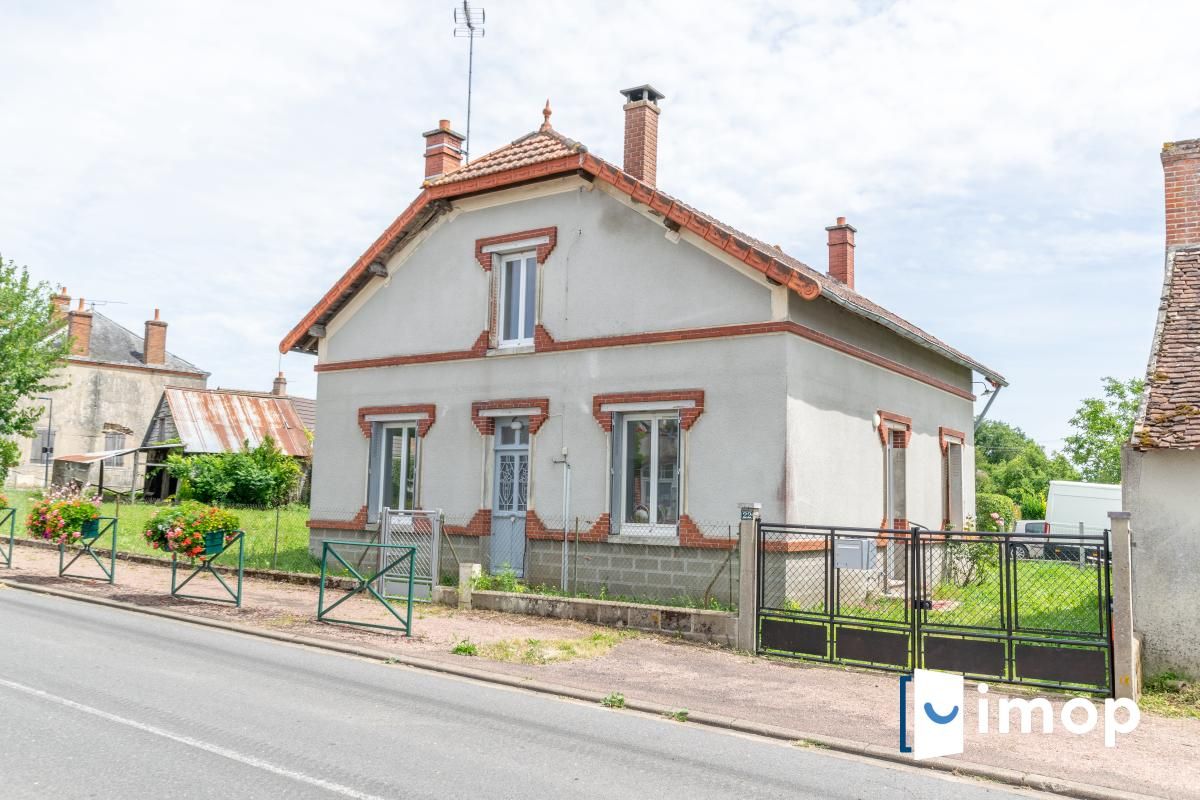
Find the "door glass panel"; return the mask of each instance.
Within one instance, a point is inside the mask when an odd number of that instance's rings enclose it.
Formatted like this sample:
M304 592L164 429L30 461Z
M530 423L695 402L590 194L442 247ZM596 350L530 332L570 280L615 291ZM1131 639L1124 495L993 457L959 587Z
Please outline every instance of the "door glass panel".
M536 297L537 264L535 257L530 257L525 260L524 294L523 315L523 337L528 340L533 338Z
M625 454L625 476L624 521L630 523L652 523L652 483L653 469L652 458L652 420L626 420Z
M677 418L661 418L657 420L658 426L657 470L658 480L656 503L657 516L654 522L661 524L674 524L678 523L679 507L679 423Z
M516 511L526 511L528 475L528 456L523 453L518 456L518 479L516 505Z
M503 340L515 340L520 338L520 316L519 312L522 295L520 286L521 260L514 260L504 262L503 286L505 301L503 327Z
M514 501L514 488L516 477L516 456L510 453L498 455L497 511L513 511Z

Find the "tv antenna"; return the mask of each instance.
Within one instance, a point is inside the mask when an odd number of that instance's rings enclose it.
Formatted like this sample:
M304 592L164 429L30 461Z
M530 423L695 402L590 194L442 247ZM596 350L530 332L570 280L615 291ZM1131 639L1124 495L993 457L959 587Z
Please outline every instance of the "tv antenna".
M486 17L484 8L471 8L467 0L463 0L461 7L454 8L454 20L456 24L453 35L457 38L468 38L469 45L467 111L466 136L464 146L464 164L469 162L469 155L471 120L471 106L473 67L473 47L475 38L482 38L485 34L484 26Z

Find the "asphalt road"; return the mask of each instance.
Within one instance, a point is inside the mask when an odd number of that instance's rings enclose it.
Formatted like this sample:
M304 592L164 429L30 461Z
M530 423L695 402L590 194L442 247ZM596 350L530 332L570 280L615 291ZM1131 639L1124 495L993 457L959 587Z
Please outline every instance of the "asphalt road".
M604 797L657 798L996 798L1034 795L924 771L795 747L671 721L302 648L118 610L0 587L0 798L411 798Z

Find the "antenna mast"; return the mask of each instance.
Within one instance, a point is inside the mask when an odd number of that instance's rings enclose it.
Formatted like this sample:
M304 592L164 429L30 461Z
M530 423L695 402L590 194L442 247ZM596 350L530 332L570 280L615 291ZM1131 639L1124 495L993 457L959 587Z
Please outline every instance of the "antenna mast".
M471 109L473 66L473 51L474 39L485 35L484 25L486 16L483 8L474 9L470 7L468 0L463 0L461 7L456 7L454 11L454 19L456 26L453 35L457 38L468 38L469 42L467 113L466 136L464 146L464 165L469 162L470 135L471 125Z

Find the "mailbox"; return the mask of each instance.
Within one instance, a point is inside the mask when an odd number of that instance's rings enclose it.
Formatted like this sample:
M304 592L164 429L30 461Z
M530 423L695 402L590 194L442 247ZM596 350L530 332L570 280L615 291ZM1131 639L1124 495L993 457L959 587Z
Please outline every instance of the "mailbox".
M839 538L834 541L834 564L837 569L870 570L876 568L877 550L876 542L871 538L863 537L861 538Z

